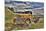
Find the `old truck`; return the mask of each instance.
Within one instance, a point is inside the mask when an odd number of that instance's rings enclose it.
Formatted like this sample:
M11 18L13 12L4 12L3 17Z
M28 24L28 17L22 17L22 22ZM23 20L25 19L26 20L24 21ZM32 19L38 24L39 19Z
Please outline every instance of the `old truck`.
M16 14L16 18L15 16L13 22L17 24L23 24L27 23L27 24L31 23L32 16L32 12L30 11L27 11L23 12L15 12L20 14Z

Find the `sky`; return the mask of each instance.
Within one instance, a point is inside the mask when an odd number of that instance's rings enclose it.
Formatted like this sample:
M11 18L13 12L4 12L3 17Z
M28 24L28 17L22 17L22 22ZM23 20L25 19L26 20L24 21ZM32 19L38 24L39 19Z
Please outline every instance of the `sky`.
M36 2L44 2L44 0L11 0L14 1L25 1ZM8 1L12 1L10 0L5 0Z

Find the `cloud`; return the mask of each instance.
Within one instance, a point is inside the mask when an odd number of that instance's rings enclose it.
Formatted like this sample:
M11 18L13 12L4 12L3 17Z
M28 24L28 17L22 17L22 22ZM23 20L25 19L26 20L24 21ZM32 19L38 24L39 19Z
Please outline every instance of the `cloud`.
M26 1L37 2L44 2L44 0L12 0L15 1Z
M25 1L36 2L44 2L44 0L5 0L8 1Z

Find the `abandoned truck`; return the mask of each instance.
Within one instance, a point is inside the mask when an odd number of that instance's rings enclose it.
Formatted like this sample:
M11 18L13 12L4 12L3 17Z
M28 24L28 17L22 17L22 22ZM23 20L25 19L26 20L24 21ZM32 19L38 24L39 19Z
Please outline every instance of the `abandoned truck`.
M30 24L31 22L32 16L32 12L30 11L27 11L23 12L15 12L20 14L17 14L13 21L14 22L18 24L20 24L24 23L24 24L29 22Z

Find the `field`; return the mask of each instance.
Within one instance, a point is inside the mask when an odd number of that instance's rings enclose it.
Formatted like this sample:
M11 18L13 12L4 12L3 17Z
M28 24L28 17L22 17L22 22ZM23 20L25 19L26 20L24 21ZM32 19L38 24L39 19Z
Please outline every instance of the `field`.
M40 18L40 21L37 23L29 23L31 24L30 28L27 26L24 28L19 26L18 28L18 26L16 27L13 22L13 18L17 16L15 15L10 12L9 12L7 8L5 8L5 31L9 31L17 29L15 30L19 30L28 29L36 29L44 28L44 18Z

